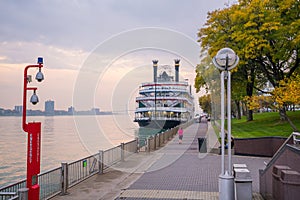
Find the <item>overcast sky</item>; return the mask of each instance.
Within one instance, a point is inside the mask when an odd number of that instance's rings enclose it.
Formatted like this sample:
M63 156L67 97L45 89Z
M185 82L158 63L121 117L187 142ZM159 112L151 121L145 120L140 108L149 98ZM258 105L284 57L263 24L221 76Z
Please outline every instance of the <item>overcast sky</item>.
M79 75L89 62L96 62L91 55L97 55L100 60L96 59L97 65L101 65L101 61L106 60L101 72L97 72L95 77L97 81L93 92L94 96L92 101L86 105L80 105L78 109L86 109L98 106L101 110L111 110L111 101L114 96L120 96L110 92L110 99L98 98L109 90L120 91L121 84L128 85L124 80L131 80L130 76L136 76L139 71L132 73L138 69L145 69L152 64L151 59L159 59L161 64L168 64L173 65L173 59L179 57L182 61L182 65L189 68L186 72L192 73L197 62L200 49L196 49L193 45L197 45L197 30L202 27L206 20L207 12L224 7L228 0L95 0L47 0L6 0L1 0L0 5L0 86L1 95L0 107L13 109L15 105L22 105L23 70L26 65L35 64L38 56L44 57L45 67L43 71L46 79L41 83L30 83L38 87L39 105L28 108L44 110L44 101L51 99L55 101L55 109L66 109L73 104L74 100L73 96L76 85ZM177 37L180 38L177 45L168 47L155 45L157 41L161 42L168 41L174 43ZM191 46L190 53L179 51L187 43ZM152 72L150 71L149 77L144 73L140 80L151 81ZM151 37L152 42L145 44L138 39L142 36L146 39ZM113 89L107 79L116 79ZM133 86L128 93L132 96L136 90ZM128 47L119 52L115 50L125 46ZM110 46L104 54L105 45ZM113 56L102 56L111 52ZM135 100L130 99L125 99L130 103ZM186 43L185 36L191 41ZM36 74L36 70L31 70L32 74ZM184 74L184 67L180 70ZM129 43L135 45L129 47ZM101 88L104 84L105 89Z

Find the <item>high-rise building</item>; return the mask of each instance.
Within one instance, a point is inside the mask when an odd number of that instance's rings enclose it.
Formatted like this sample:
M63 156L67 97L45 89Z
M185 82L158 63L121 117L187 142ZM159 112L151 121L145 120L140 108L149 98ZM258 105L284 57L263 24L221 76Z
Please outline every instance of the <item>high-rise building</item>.
M18 113L21 114L22 114L23 110L23 106L15 106L14 110Z
M49 116L53 116L54 114L54 101L50 100L49 100L45 102L45 115Z
M75 113L75 108L72 106L68 108L68 114L70 115L74 115Z

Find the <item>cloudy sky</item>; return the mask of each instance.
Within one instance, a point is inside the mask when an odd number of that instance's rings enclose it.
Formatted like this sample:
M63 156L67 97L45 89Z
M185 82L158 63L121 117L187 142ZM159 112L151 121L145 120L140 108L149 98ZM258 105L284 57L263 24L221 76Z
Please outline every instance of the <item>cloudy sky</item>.
M206 20L207 12L224 7L228 0L90 0L47 0L1 0L0 5L0 87L1 94L0 108L13 109L15 105L22 105L23 70L26 65L36 63L37 57L43 56L45 65L44 71L45 79L42 83L31 83L33 87L37 85L40 102L36 107L28 106L33 109L44 109L44 101L51 99L55 101L55 109L66 109L73 104L78 109L87 109L98 106L101 110L112 110L111 106L116 98L123 98L122 92L126 91L126 105L131 103L138 87L136 84L140 81L152 81L151 59L159 59L161 64L168 64L173 65L173 58L179 58L183 61L181 71L182 79L188 77L192 84L192 74L197 63L200 50L197 43L197 30L202 27ZM35 76L36 69L29 72ZM82 97L85 102L75 100ZM134 77L140 77L133 82Z

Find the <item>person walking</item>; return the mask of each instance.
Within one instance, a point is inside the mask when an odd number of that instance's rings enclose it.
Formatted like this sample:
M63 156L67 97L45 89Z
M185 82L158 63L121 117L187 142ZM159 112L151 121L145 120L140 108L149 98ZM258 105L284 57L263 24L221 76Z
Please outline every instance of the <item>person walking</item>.
M178 131L179 140L179 144L182 144L183 134L183 130L181 126Z

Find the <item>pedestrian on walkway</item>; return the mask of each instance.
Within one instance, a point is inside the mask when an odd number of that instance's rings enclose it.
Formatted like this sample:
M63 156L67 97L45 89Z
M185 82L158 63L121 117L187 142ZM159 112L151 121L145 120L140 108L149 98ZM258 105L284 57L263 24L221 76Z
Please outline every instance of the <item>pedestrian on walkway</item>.
M179 140L179 144L182 144L183 134L183 130L181 126L178 131Z

